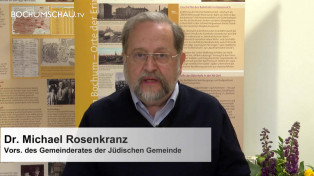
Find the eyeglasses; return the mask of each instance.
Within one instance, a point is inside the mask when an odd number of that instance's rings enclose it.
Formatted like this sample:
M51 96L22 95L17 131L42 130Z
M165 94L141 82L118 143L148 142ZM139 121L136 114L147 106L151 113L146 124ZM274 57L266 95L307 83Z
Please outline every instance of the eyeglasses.
M168 53L133 53L130 55L125 56L128 58L130 58L136 63L142 64L146 62L149 56L152 56L154 60L157 64L164 64L168 63L171 58L176 58L179 54L172 56Z

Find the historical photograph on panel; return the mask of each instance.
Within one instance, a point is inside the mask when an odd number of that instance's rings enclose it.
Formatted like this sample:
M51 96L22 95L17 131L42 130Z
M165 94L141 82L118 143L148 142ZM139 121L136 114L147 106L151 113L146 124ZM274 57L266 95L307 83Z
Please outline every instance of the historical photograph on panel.
M119 43L123 42L121 40L122 26L98 26L98 35L99 43Z
M117 72L115 76L115 90L118 91L127 86L127 84L125 80L124 73L122 72Z
M12 34L50 34L50 21L48 15L49 10L49 6L13 6L11 7L12 27Z
M19 39L16 38L12 39L12 61L13 73L13 77L38 77L39 73L39 66L38 39Z
M123 63L123 59L121 53L122 53L122 49L120 48L99 48L99 65L122 65Z
M44 165L21 165L21 176L44 176Z
M75 104L75 80L73 79L48 79L47 82L47 104L50 105L60 105Z
M168 16L168 5L166 4L162 4L158 5L154 4L155 5L149 4L111 4L102 3L98 4L98 20L102 21L103 20L126 20L138 14L139 13L149 11L155 11L164 13Z
M64 38L60 38L56 39L41 39L41 66L74 66L75 61L74 54L74 39Z
M63 171L65 167L65 163L59 162L50 162L52 163L48 163L48 176L62 176Z

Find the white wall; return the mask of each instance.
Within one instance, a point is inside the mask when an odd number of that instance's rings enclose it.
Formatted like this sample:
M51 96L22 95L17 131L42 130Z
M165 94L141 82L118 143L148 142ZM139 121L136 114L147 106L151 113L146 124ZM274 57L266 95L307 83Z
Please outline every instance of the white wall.
M245 86L244 90L245 102L244 154L249 155L253 155L261 153L261 145L259 139L259 134L263 127L268 128L271 132L271 138L277 145L278 141L277 136L288 137L288 131L293 123L298 120L301 124L299 139L300 160L304 160L308 164L314 165L314 0L301 0L297 1L289 0L246 0L245 35Z

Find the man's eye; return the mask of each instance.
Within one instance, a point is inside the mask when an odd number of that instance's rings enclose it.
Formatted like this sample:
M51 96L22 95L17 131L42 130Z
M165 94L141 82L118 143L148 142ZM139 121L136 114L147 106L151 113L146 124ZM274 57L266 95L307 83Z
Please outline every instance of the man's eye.
M134 53L134 58L138 59L142 59L146 56L144 54L140 53L136 53L135 55Z
M167 58L167 54L161 53L159 54L157 54L157 56L159 59L163 59Z

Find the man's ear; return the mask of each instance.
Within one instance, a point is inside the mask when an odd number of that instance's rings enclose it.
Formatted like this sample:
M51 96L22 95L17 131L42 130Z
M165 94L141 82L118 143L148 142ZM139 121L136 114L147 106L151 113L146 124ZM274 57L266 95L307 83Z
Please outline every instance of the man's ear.
M126 56L124 52L122 52L121 55L122 55L123 63L127 62L126 61Z
M182 53L180 59L180 75L182 72L182 68L183 64L185 61L186 56L185 53Z

